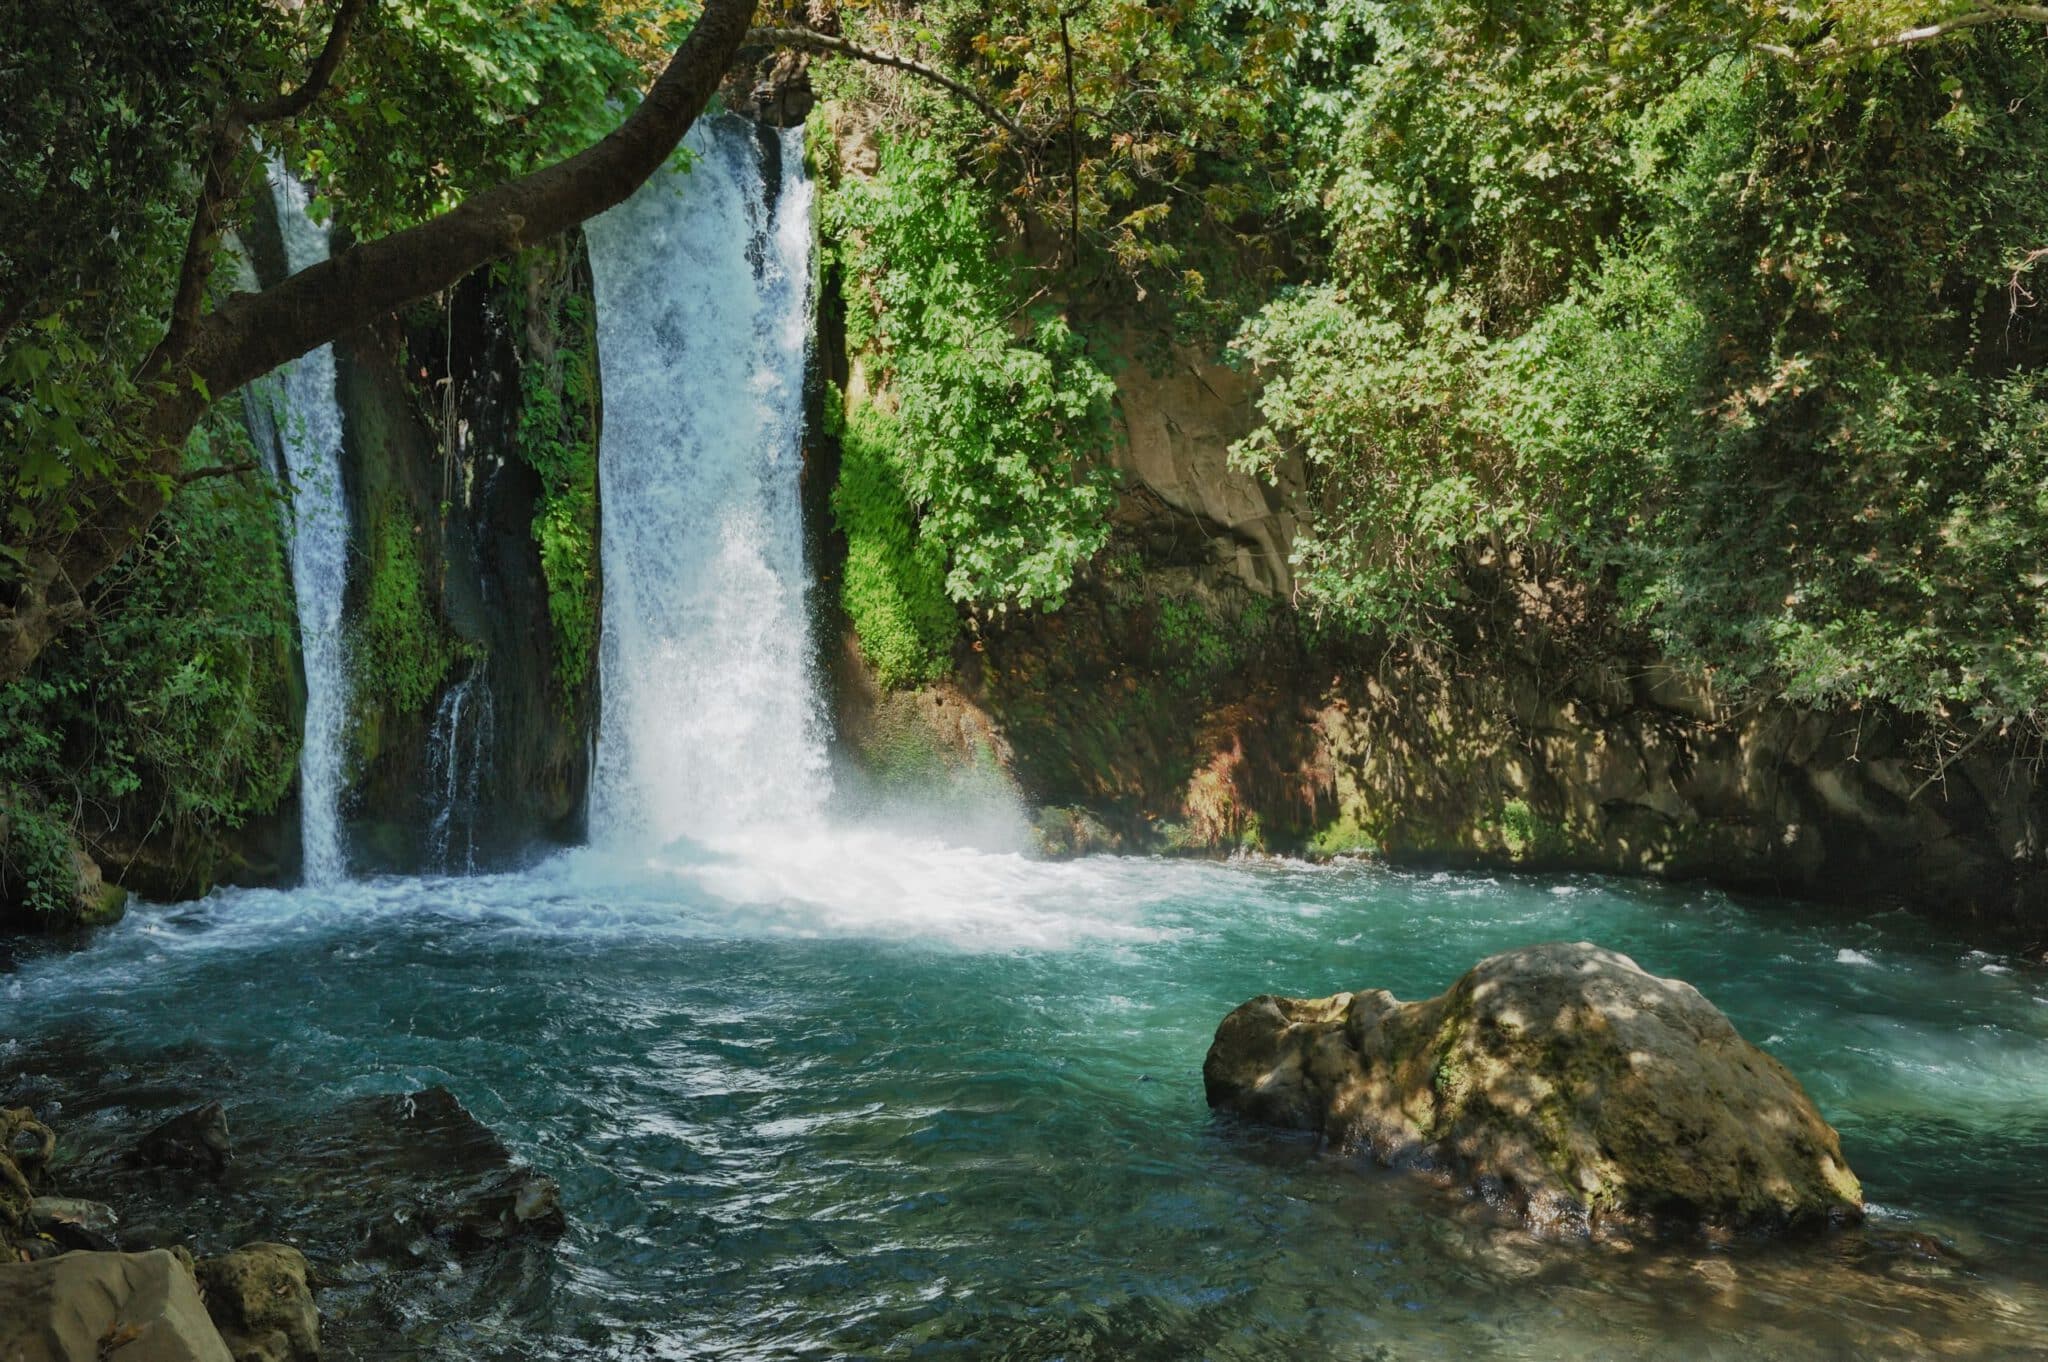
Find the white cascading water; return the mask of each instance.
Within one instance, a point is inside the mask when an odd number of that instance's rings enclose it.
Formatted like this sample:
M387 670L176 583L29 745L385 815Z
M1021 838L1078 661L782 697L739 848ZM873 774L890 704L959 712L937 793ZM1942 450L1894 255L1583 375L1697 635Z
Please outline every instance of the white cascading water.
M603 574L602 701L590 820L593 841L614 847L663 846L684 836L703 843L751 829L815 820L829 791L822 712L813 675L799 488L804 374L808 348L812 189L803 171L801 129L768 130L723 117L701 121L686 141L694 162L686 173L663 173L586 228L595 283L604 407L601 453ZM779 139L779 157L767 158L759 138ZM764 160L780 160L776 184L766 182Z
M348 667L341 618L346 578L349 529L341 482L342 417L336 390L335 360L331 346L324 345L281 368L276 429L289 489L290 556L306 681L306 713L300 760L300 792L304 878L308 884L331 884L346 877L347 864L340 814L345 768L345 727L350 698ZM308 217L306 190L274 162L269 175L289 271L296 273L329 257L328 232Z
M428 797L434 808L427 832L428 863L443 873L475 873L477 844L483 830L483 792L490 773L490 761L495 732L495 699L483 666L477 663L458 684L449 687L441 699L430 734L428 752Z

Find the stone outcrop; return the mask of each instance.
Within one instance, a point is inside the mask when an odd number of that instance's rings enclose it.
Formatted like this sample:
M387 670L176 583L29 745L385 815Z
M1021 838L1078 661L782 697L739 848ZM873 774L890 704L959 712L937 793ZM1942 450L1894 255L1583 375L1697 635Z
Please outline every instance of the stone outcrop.
M142 1253L75 1252L38 1262L0 1265L0 1358L16 1362L235 1362L208 1315L188 1262L166 1249Z
M224 1107L217 1100L186 1111L166 1120L142 1137L130 1153L129 1161L137 1166L198 1171L218 1179L226 1171L232 1159L232 1140Z
M1256 425L1256 384L1247 373L1220 363L1194 346L1172 345L1162 359L1147 361L1144 337L1126 333L1114 371L1117 390L1116 418L1122 434L1113 456L1129 487L1149 492L1170 515L1186 519L1187 527L1205 537L1215 565L1261 593L1285 599L1293 588L1291 553L1305 503L1305 476L1290 459L1272 486L1230 465L1229 448Z
M400 1257L418 1257L429 1239L461 1256L520 1240L547 1241L559 1237L568 1226L555 1180L516 1161L506 1144L463 1106L448 1089L437 1085L411 1094L357 1098L335 1112L331 1131L295 1151L295 1163L317 1173L328 1169L337 1182L361 1188L372 1217L366 1222L367 1237Z
M0 787L0 929L61 930L101 926L118 921L125 913L129 894L124 887L106 882L100 863L75 841L61 848L61 863L68 867L67 882L46 911L29 907L30 886L22 870L40 849L13 846L16 817L6 797L7 791Z
M1616 1225L1687 1226L1746 1231L1852 1223L1863 1218L1861 1191L1835 1136L1787 1069L1739 1035L1728 1019L1687 983L1652 976L1626 957L1587 943L1551 943L1484 959L1438 998L1404 1004L1382 989L1309 1000L1261 996L1236 1009L1221 1023L1203 1069L1209 1104L1266 1123L1311 1131L1390 1166L1420 1170L1514 1210L1534 1224L1599 1230Z
M307 1259L296 1248L276 1243L252 1243L222 1256L198 1262L195 1275L204 1291L205 1304L235 1362L317 1362L319 1355L319 1317L309 1284Z

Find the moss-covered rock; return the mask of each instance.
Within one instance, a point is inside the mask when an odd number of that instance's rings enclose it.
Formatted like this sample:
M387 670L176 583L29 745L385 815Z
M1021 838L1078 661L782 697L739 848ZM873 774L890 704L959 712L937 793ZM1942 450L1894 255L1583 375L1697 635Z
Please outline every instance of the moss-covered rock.
M318 1312L308 1280L309 1264L299 1249L276 1243L251 1243L224 1255L196 1263L196 1275L209 1313L236 1362L316 1362L320 1355Z
M1860 1186L1843 1158L1838 1139L1785 1066L1749 1042L1691 985L1650 975L1626 957L1587 943L1549 943L1490 956L1437 998L1404 1004L1382 989L1309 1000L1262 996L1239 1007L1220 1025L1203 1070L1209 1103L1265 1123L1311 1130L1391 1166L1420 1169L1518 1212L1533 1224L1589 1230L1632 1224L1762 1230L1854 1222L1864 1214Z

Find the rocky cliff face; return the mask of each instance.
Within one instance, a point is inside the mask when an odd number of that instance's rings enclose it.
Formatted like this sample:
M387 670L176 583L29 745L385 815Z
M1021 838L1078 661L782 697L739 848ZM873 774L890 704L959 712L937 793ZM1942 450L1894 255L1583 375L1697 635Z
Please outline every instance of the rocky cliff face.
M594 618L596 545L591 533L584 564L549 564L538 529L552 489L521 441L528 437L559 442L565 422L589 452L587 515L594 521L597 402L594 341L560 314L563 299L589 299L589 276L578 242L499 272L480 271L453 290L443 305L417 308L380 331L358 332L335 346L344 417L346 483L359 570L351 575L349 609L356 678L355 776L348 808L352 854L365 869L470 868L514 856L537 839L571 841L580 837L594 709L594 674L566 669L549 572L589 570L588 608ZM582 365L567 404L557 389L544 433L534 437L528 363Z
M345 617L354 696L350 719L351 788L344 807L352 859L363 870L465 869L513 858L537 840L574 841L580 837L595 712L594 650L597 585L595 456L599 411L589 270L578 238L470 276L444 297L335 342L337 389L343 416L343 478L352 534ZM248 235L258 275L272 278L284 268L275 228L260 217Z
M1880 708L1825 712L1779 703L1734 705L1617 625L1599 596L1524 554L1474 558L1455 635L1433 650L1314 639L1291 607L1290 549L1310 509L1296 469L1268 487L1229 467L1228 450L1254 420L1250 381L1212 355L1159 342L1134 323L1097 328L1121 336L1117 377L1122 487L1113 536L1059 612L991 621L957 652L955 682L911 699L878 693L843 628L834 668L841 733L857 766L892 772L912 753L928 767L997 761L1034 813L1047 848L1376 854L1407 862L1641 873L1873 906L1904 904L2033 941L2048 934L2048 788L2020 742L1992 738L1946 756L1923 726ZM826 355L835 374L859 375L860 358Z

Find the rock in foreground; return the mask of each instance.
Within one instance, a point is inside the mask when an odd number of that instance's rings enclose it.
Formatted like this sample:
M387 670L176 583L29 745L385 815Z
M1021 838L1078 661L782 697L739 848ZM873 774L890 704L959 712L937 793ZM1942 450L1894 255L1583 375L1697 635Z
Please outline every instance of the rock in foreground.
M1625 956L1588 944L1549 943L1484 959L1438 998L1404 1004L1382 989L1309 1000L1262 996L1237 1008L1220 1025L1203 1069L1209 1104L1266 1123L1309 1130L1391 1166L1422 1169L1516 1210L1536 1225L1599 1229L1615 1222L1759 1230L1861 1220L1861 1188L1842 1157L1838 1138L1785 1067L1740 1036L1726 1017L1689 984L1650 975Z
M272 1243L254 1243L196 1265L196 1275L203 1289L208 1311L236 1362L316 1362L320 1355L318 1314L308 1282L309 1267L304 1255L291 1246Z
M0 1265L0 1358L18 1362L233 1362L230 1353L208 1316L189 1266L167 1250L133 1254L76 1251L41 1262Z

